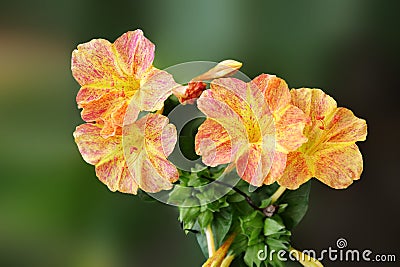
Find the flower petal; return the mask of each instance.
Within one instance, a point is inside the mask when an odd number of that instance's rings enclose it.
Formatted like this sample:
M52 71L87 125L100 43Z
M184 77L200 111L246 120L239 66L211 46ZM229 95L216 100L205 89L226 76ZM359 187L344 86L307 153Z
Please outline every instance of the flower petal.
M99 125L87 123L78 126L73 134L79 150L84 160L90 164L94 165L100 162L104 158L113 153L118 149L118 145L120 144L120 140L117 138L110 138L106 140L99 135L102 129Z
M158 110L162 108L166 99L171 95L174 88L179 86L174 80L171 74L154 68L148 72L141 82L140 88L136 94L134 95L133 99L141 110L150 111L154 111Z
M150 68L154 59L154 54L155 48L154 44L145 37L144 36L142 31L138 29L138 30L126 32L113 43L113 44L118 55L118 61L121 68L124 72L130 76L132 75L136 77L136 79L140 79L145 72Z
M263 149L260 144L250 144L248 148L244 152L240 154L237 160L236 165L237 171L240 177L252 185L257 187L262 185L270 170L273 158L273 154L269 150Z
M288 105L279 111L279 115L274 113L275 120L276 140L278 145L277 150L283 152L287 153L295 150L308 140L303 134L304 128L308 120L303 111L293 105Z
M212 119L206 119L203 123L199 128L195 138L195 149L197 154L202 156L202 161L208 166L214 167L221 164L225 164L233 161L232 154L232 146L231 139L228 133L221 124Z
M285 108L290 102L291 98L288 86L284 80L273 75L266 74L262 74L251 80L264 95L267 102L270 108L271 112L275 112L282 108Z
M344 108L338 108L332 116L330 121L327 126L327 130L329 133L326 138L328 142L337 143L350 142L363 141L366 139L367 131L367 125L365 120L356 117L351 110Z
M286 166L287 158L287 154L282 152L276 151L273 158L271 167L268 174L264 179L264 184L269 185L273 183L279 179L283 174Z
M348 145L337 145L325 144L320 150L315 153L315 177L332 188L339 189L347 188L353 181L360 178L363 168L363 163L362 156L356 144Z
M77 49L72 52L71 69L74 77L81 86L97 84L100 88L112 88L114 84L124 76L117 64L116 57L112 45L109 41L102 39L94 39L89 42L78 45Z
M331 97L323 92L322 90L318 89L301 88L299 89L294 89L290 91L292 104L296 106L301 109L304 113L312 119L314 119L317 117L326 117L330 115L337 107L336 101Z
M119 191L127 193L136 194L137 190L137 185L127 169L122 150L122 136L116 136L105 139L100 135L102 129L99 125L86 123L77 127L74 133L75 141L77 144L81 154L85 161L96 166L96 176L105 184L106 184L111 191Z
M280 185L292 190L299 188L299 186L306 182L314 176L308 162L303 153L299 152L292 152L288 154L287 159L285 171L278 181Z
M162 115L149 113L145 116L134 123L130 125L125 125L124 130L124 138L123 140L124 152L128 167L136 182L144 191L154 193L163 190L167 190L172 188L172 182L175 182L179 177L177 169L172 163L167 160L167 157L172 151L177 139L176 129L172 124L168 124L168 118Z

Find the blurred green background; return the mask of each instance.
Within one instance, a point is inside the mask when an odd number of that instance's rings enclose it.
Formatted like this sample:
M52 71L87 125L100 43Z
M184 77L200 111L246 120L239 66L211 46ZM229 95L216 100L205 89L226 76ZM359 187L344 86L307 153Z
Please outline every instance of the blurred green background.
M0 190L0 266L175 266L179 267L198 266L204 261L193 235L185 236L178 223L176 209L159 203L145 203L137 197L111 192L95 178L94 168L83 161L73 140L72 133L81 120L74 100L79 87L70 73L70 54L76 46L93 38L106 38L112 41L126 31L141 28L156 45L155 67L164 68L178 63L196 60L218 61L231 58L244 62L243 72L252 78L262 72L272 73L284 78L291 87L320 87L333 96L341 106L349 107L359 116L367 119L369 127L368 142L359 144L365 159L365 169L361 180L345 191L333 190L314 180L309 213L293 234L294 245L299 249L312 248L321 250L334 245L339 237L346 238L351 248L370 249L377 253L398 253L399 180L398 168L399 135L398 72L400 39L398 10L400 6L398 1L341 0L321 1L261 1L213 0L201 1L140 1L45 0L41 1L2 1L0 5L0 112L1 119ZM357 266L358 263L326 262L326 266Z

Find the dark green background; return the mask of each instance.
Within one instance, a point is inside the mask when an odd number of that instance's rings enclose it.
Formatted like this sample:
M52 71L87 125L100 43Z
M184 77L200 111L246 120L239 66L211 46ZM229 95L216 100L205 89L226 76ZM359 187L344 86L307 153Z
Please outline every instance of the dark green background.
M58 1L47 0L43 1L3 1L0 5L0 116L1 120L0 157L0 266L198 266L204 261L193 236L186 237L180 229L176 209L157 203L145 203L136 197L111 192L95 178L93 167L83 162L72 137L72 131L81 121L74 99L79 87L70 73L70 54L78 44L100 36L112 41L126 31L141 28L156 45L155 67L164 68L178 63L196 60L219 61L231 57L244 63L242 71L252 78L262 72L277 74L288 82L291 87L305 86L322 88L336 99L340 106L350 107L358 116L367 119L369 130L368 141L359 145L365 160L365 169L361 180L345 191L333 190L314 180L309 214L294 233L294 245L301 249L309 248L324 249L335 245L337 238L347 238L350 248L370 249L377 253L398 253L399 185L398 164L399 138L399 90L398 86L399 34L399 3L394 1L341 0L317 1L122 1L68 0ZM361 266L358 263L327 262L325 266ZM389 263L383 266L395 266Z

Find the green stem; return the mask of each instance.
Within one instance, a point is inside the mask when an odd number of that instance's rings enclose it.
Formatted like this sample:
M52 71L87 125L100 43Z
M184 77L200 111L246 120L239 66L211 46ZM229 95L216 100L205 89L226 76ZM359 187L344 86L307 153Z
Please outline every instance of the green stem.
M282 186L280 186L271 197L271 204L274 204L281 196L284 192L285 192L286 188Z

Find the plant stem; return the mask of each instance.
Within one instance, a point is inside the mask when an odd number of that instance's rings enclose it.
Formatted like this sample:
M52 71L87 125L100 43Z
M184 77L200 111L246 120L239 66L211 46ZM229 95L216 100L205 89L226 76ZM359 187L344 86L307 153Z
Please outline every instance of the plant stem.
M233 190L237 193L244 197L247 203L254 209L259 211L263 211L263 209L258 207L259 206L255 205L253 201L250 196L249 196L245 193L239 189L233 186L223 182L217 181L211 178L205 177L203 177L203 178L216 183L227 187L232 189Z
M306 267L323 267L322 263L306 254L303 253L291 247L289 249L289 253L291 253L296 259L299 263Z
M208 225L205 231L207 243L209 258L212 257L215 252L216 251L215 246L214 236L212 230L211 225Z
M233 255L228 255L230 256L225 257L221 264L221 267L229 267L232 262L233 261L235 256Z
M271 204L274 204L281 196L284 192L285 192L286 188L282 186L280 186L271 197Z

